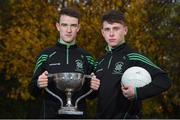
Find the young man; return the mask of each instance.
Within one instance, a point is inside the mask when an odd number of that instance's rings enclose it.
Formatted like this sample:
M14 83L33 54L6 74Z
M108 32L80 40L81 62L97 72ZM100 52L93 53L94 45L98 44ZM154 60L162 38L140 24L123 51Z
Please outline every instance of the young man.
M38 56L34 72L31 83L29 85L29 90L31 94L35 97L42 97L42 102L43 104L41 118L84 118L85 114L81 116L77 115L58 115L58 109L59 111L61 105L59 100L55 97L43 89L47 88L52 92L61 98L62 98L64 106L67 103L65 93L59 90L56 86L55 81L51 81L47 80L50 79L48 76L49 73L54 74L52 73L69 72L76 72L85 74L89 74L92 72L93 68L93 57L88 53L76 45L76 37L78 32L80 28L79 20L80 16L78 12L75 10L71 8L63 8L60 13L59 20L57 24L56 23L57 31L58 29L60 35L58 40L56 44L54 46L44 50ZM90 84L86 80L82 88L78 91L74 93L73 94L72 99L72 103L74 106L76 100L81 96L86 93L90 90ZM85 99L83 99L79 101L78 105L78 109L81 111L85 111L86 107Z
M141 54L135 51L128 47L128 46L125 42L125 37L128 31L128 29L125 23L123 14L122 14L117 11L112 10L103 15L102 20L102 27L101 31L104 38L107 43L107 53L102 59L98 60L95 75L91 81L91 87L93 90L97 90L98 94L97 118L135 118L139 118L141 105L141 101L148 98L159 94L166 90L170 87L171 83L166 73L161 69L151 62L148 58ZM133 66L137 66L145 68L150 74L152 78L152 82L144 87L135 88L132 86L121 86L121 79L123 74L126 70Z

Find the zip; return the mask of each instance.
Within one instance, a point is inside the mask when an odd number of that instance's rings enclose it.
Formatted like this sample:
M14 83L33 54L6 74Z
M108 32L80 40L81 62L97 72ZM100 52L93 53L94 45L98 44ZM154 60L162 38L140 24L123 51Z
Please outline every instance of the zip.
M111 51L111 56L109 60L108 66L108 70L111 64L112 58L112 53Z
M108 70L109 69L112 59L112 55L109 60L108 66Z
M67 45L66 54L66 64L69 64L69 47L71 47Z

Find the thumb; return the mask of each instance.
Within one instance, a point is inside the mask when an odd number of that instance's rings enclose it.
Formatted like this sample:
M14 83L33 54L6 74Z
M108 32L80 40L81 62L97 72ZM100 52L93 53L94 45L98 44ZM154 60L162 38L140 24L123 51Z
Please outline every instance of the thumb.
M96 77L94 73L91 73L92 78L94 78L95 80Z
M130 87L126 85L123 85L122 88L126 90Z
M48 71L45 71L43 74L47 76L48 75Z
M91 76L94 76L96 74L92 73L91 72Z

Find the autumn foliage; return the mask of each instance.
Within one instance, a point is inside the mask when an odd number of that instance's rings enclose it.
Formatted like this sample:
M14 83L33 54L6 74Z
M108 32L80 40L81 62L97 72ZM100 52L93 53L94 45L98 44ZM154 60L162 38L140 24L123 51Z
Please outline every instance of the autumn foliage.
M179 83L180 63L179 61L180 57L180 38L178 25L180 20L178 12L180 8L179 4L171 3L168 1L144 0L89 0L85 1L67 0L68 1L61 0L61 6L73 6L79 9L81 13L81 29L77 40L78 44L91 53L97 58L103 55L106 44L101 35L100 28L101 30L100 19L103 12L110 9L116 9L125 12L127 25L129 29L126 41L135 49L142 53L147 54L152 61L168 72L173 84L171 89L159 96L145 101L143 108L144 118L154 118L155 116L159 118L180 118L178 113L180 109L179 103L180 103ZM43 49L54 44L58 38L58 33L55 27L58 17L57 4L59 0L51 0L50 4L48 0L0 0L0 92L2 95L0 99L0 118L27 118L26 114L22 115L22 111L27 109L28 105L35 99L28 93L28 84L31 79L33 72L37 55ZM17 108L8 108L17 112L18 116L2 110L7 109L6 103L13 102ZM89 117L92 118L95 114L95 108L96 100L92 101L88 101L89 105L92 109L89 109ZM16 101L22 101L22 104L21 104Z

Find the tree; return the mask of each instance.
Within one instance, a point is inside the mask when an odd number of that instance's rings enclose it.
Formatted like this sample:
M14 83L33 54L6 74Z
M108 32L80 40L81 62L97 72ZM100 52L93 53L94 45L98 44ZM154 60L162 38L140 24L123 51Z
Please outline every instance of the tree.
M12 1L8 0L6 1L1 1L1 8L0 15L1 19L0 40L0 62L1 62L0 66L0 70L1 76L0 81L1 83L0 88L2 96L2 101L0 106L2 106L5 108L9 108L8 111L17 111L15 112L9 112L5 113L6 109L1 111L0 112L4 113L0 115L1 116L5 115L8 118L15 117L24 117L25 113L19 110L27 109L27 105L26 101L30 100L32 98L28 92L28 84L31 79L33 73L33 69L35 64L36 57L40 50L48 45L52 45L56 39L57 34L54 26L56 21L57 16L57 12L55 7L48 3L43 1L33 0L16 0ZM6 107L12 103L17 103L16 106ZM16 101L20 101L24 104L20 104Z
M50 4L47 0L5 0L7 1L0 0L0 57L0 92L2 96L0 100L0 108L10 108L11 111L16 111L16 115L9 111L0 110L0 117L5 118L9 118L14 117L25 118L27 112L28 104L32 103L32 98L28 92L27 86L32 76L37 54L46 47L53 44L57 41L57 31L55 27L55 22L57 21L58 15L57 7L73 6L80 10L81 16L81 29L77 41L79 45L93 54L97 58L103 55L106 44L101 35L100 28L101 30L100 22L100 18L103 12L110 9L116 9L125 12L126 20L129 30L126 41L135 49L142 53L147 54L150 59L168 72L174 84L170 90L157 97L145 101L143 108L143 112L146 118L156 117L159 118L178 118L179 102L179 82L179 53L180 38L179 33L179 4L172 4L166 1L146 0L134 0L136 1L125 0L61 0L59 5L57 4L59 0L51 0ZM89 101L88 108L89 118L94 117L96 106L96 100L94 101ZM9 114L3 117L3 113ZM9 103L13 105L9 107Z
M146 10L148 15L148 21L149 21L147 25L148 29L148 33L154 40L159 42L159 44L156 48L158 47L159 49L157 53L153 53L154 59L157 63L169 73L169 77L171 78L172 82L172 86L170 90L155 100L156 102L152 103L151 101L151 103L157 106L157 107L153 109L151 107L152 114L151 116L158 113L159 116L165 118L180 118L177 116L180 109L179 103L180 101L179 97L180 95L178 91L179 91L179 86L178 88L179 82L179 63L180 53L178 52L180 49L178 46L180 45L180 38L179 40L180 35L178 33L179 18L179 14L178 9L179 11L180 7L178 3L172 3L167 0L165 1L160 1L150 0L146 2L145 6L148 6ZM150 109L147 109L143 111L147 111Z

